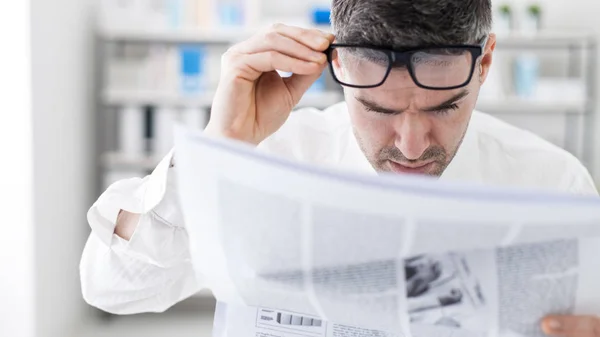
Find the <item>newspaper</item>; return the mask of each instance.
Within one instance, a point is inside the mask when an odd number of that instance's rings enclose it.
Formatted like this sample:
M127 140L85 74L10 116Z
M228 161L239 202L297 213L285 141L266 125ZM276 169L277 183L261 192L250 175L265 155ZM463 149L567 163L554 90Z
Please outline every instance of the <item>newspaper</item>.
M205 137L202 133L179 127L176 138L176 161L179 196L189 235L192 260L199 279L214 293L219 303L215 323L215 337L321 336L325 337L448 336L542 336L538 321L547 314L566 313L600 314L600 213L600 199L510 190L444 182L425 177L404 177L388 175L362 175L329 168L312 166L271 156L242 143Z

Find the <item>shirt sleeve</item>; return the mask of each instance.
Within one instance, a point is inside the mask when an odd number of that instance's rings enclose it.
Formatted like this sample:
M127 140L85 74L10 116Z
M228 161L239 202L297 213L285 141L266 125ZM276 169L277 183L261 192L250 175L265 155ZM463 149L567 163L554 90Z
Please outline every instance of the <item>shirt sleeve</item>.
M568 189L571 193L584 196L599 196L598 190L592 177L589 172L578 160L571 170L572 173L570 178L569 183Z
M176 175L177 167L172 150L148 177L119 181L108 188L91 207L87 215L92 232L87 241L80 264L81 285L84 298L89 304L110 313L127 314L146 312L161 312L200 290L203 283L202 275L195 274L191 262L188 237L177 197ZM259 146L260 150L276 155L317 164L337 163L339 155L335 149L340 146L338 139L339 120L338 115L345 115L345 110L337 108L325 114L315 109L306 109L294 112L283 127ZM126 241L114 234L115 224L120 210L141 215L138 225L130 241Z
M122 180L111 185L100 197L89 210L87 215L89 224L92 230L85 247L80 264L80 275L83 296L87 303L104 311L115 314L132 314L144 312L163 312L178 302L196 293L200 288L197 276L193 270L190 258L188 238L177 198L176 179L176 168L172 166L173 151L164 158L151 175L141 178ZM131 239L127 241L114 234L115 225L118 214L122 210L141 215L139 223Z

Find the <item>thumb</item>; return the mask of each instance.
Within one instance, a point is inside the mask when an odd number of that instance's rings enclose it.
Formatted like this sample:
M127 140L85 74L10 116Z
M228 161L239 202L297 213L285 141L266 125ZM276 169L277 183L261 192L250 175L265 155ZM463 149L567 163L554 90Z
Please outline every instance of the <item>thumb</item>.
M321 70L317 73L309 75L299 75L295 74L290 77L283 79L293 99L295 104L297 104L312 85L321 77L322 73L325 69L328 64L327 62L322 65Z
M545 334L552 336L571 336L592 337L597 336L597 334L600 330L600 321L597 317L591 316L557 316L553 315L544 318L542 322L542 329Z

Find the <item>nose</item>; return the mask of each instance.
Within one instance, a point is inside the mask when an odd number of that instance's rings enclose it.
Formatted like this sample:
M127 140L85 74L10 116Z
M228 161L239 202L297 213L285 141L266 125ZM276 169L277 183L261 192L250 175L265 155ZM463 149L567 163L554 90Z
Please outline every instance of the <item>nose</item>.
M395 145L403 154L408 160L418 160L431 145L430 138L430 128L429 123L424 116L418 113L406 112L399 115L397 120L395 122L395 128L396 134Z

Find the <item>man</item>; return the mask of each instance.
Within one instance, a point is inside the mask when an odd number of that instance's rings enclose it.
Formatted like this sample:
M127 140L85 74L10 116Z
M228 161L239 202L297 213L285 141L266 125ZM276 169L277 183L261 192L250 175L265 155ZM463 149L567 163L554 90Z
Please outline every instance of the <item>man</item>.
M211 120L205 131L208 135L244 141L272 153L315 164L366 172L395 172L399 174L426 174L446 180L466 181L492 185L514 186L583 194L597 194L587 170L571 155L531 134L508 125L474 110L480 88L489 73L496 38L491 32L491 0L333 0L332 17L335 35L278 24L231 48L223 57L221 78L214 101ZM186 233L176 196L177 155L172 153L163 160L152 174L144 178L120 181L110 187L89 210L88 219L93 231L89 238L81 262L82 290L88 303L109 312L121 314L164 310L196 292L200 286L192 271ZM289 113L303 95L329 65L336 80L344 86L346 101L321 112L310 109ZM595 318L559 317L545 323L546 331L574 337L591 336L598 322ZM284 79L274 70L295 73Z

